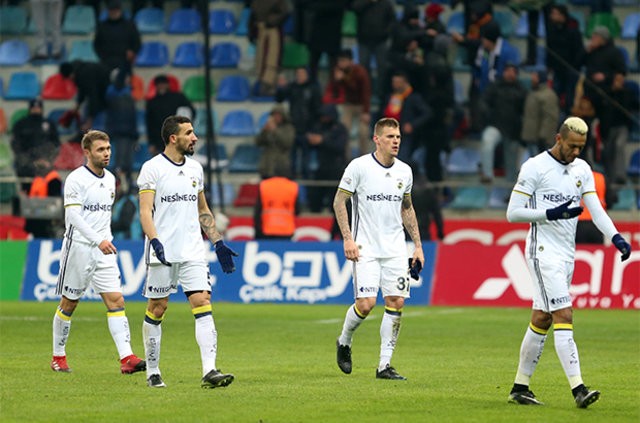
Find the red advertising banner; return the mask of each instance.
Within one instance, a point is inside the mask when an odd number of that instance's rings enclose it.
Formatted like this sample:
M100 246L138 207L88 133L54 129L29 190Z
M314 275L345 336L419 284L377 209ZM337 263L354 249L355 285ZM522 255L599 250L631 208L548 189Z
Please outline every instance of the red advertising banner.
M517 244L509 246L487 246L476 243L463 243L456 245L441 245L438 250L438 258L432 286L431 303L435 305L478 306L517 306L530 307L533 293L533 283L528 270L523 248ZM573 308L599 308L640 309L640 252L637 248L625 262L620 262L620 253L613 247L579 245L577 249L574 275L570 292L573 297Z

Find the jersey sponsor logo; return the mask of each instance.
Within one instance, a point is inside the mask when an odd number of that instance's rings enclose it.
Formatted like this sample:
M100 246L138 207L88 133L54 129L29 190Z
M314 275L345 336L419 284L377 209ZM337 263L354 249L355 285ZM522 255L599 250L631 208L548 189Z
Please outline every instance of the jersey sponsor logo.
M362 293L376 293L378 292L378 288L376 287L362 287L358 288L358 291Z
M150 293L166 294L170 293L170 292L172 288L171 286L165 287L159 287L151 286L147 286L147 291Z
M176 193L168 195L162 196L160 198L161 203L168 202L168 203L179 202L193 202L197 201L197 196L194 194L185 194Z
M561 193L558 193L554 194L543 194L542 199L543 197L543 200L555 203L564 203L570 200L575 201L573 202L578 202L580 201L580 197L576 195L565 195Z
M571 296L563 296L565 297L553 298L549 302L553 305L558 305L567 304L571 303Z
M104 204L97 203L93 204L86 204L82 207L84 211L93 212L111 212L112 208L112 204Z
M85 289L77 288L71 288L67 286L65 286L64 289L65 293L67 293L73 295L82 295Z
M377 193L379 194L375 194L367 195L366 198L367 201L375 201L373 202L382 201L393 202L398 201L402 201L402 196L397 195L393 194Z

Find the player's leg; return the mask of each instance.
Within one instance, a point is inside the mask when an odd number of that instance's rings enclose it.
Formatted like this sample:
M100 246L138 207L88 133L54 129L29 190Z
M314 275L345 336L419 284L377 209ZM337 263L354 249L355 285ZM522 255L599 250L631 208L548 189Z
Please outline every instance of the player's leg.
M190 304L195 321L195 338L200 350L203 376L201 382L202 388L214 388L227 386L234 381L234 375L222 373L216 368L217 350L217 333L212 313L210 286L208 268L206 262L188 262L182 264L179 276L184 291Z
M80 299L70 300L63 295L53 317L53 355L51 363L52 370L62 372L71 372L66 359L66 345L69 336L71 324L71 317Z

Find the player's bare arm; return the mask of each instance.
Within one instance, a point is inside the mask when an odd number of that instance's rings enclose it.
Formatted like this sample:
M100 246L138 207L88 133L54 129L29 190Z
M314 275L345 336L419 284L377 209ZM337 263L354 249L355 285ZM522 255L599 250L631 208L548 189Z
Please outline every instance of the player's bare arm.
M415 250L413 256L412 264L418 259L424 266L424 257L417 219L413 205L411 194L404 196L401 207L401 215L403 224L410 236L415 246Z
M222 235L218 232L215 226L215 220L213 215L209 208L203 191L201 191L198 198L198 202L199 222L202 229L212 243L214 243L222 239Z
M155 196L155 191L151 190L141 190L139 194L140 220L143 231L150 240L156 238L157 238L157 233L153 219L153 207Z
M337 222L341 232L344 242L344 248L345 256L348 260L357 261L359 256L359 251L358 247L353 239L348 219L348 214L346 205L346 201L351 198L351 194L343 190L338 189L334 198L333 206Z

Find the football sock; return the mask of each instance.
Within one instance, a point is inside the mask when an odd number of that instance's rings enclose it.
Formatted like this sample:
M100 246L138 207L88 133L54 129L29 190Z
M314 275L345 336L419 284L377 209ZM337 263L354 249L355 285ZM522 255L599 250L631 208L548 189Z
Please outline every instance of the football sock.
M366 316L359 312L355 304L354 304L347 310L344 322L342 332L339 338L339 344L346 346L351 346L353 334L355 331L364 320Z
M130 343L130 331L127 317L126 316L124 307L107 311L107 318L109 330L116 346L120 359L122 359L133 354Z
M539 328L530 323L527 329L522 342L520 352L518 370L515 378L514 387L517 390L515 385L520 385L529 386L531 377L533 374L543 352L548 330Z
M392 355L397 342L400 328L402 309L397 309L386 307L382 320L380 328L381 345L380 354L380 358L378 370L383 370L386 366L390 364Z
M195 335L197 343L200 349L202 364L203 376L212 370L216 368L217 342L217 333L214 321L212 315L212 307L210 303L207 305L193 308L192 312L195 318Z
M147 372L148 377L154 374L160 374L159 365L162 330L161 325L164 315L158 319L147 309L143 326L143 340L145 349L145 353Z
M584 383L583 382L580 367L578 350L573 338L573 325L569 323L556 323L554 326L554 337L555 349L569 382L571 388L573 389Z
M71 323L71 314L66 314L58 305L53 320L53 356L66 356L66 351L65 349L69 334Z

